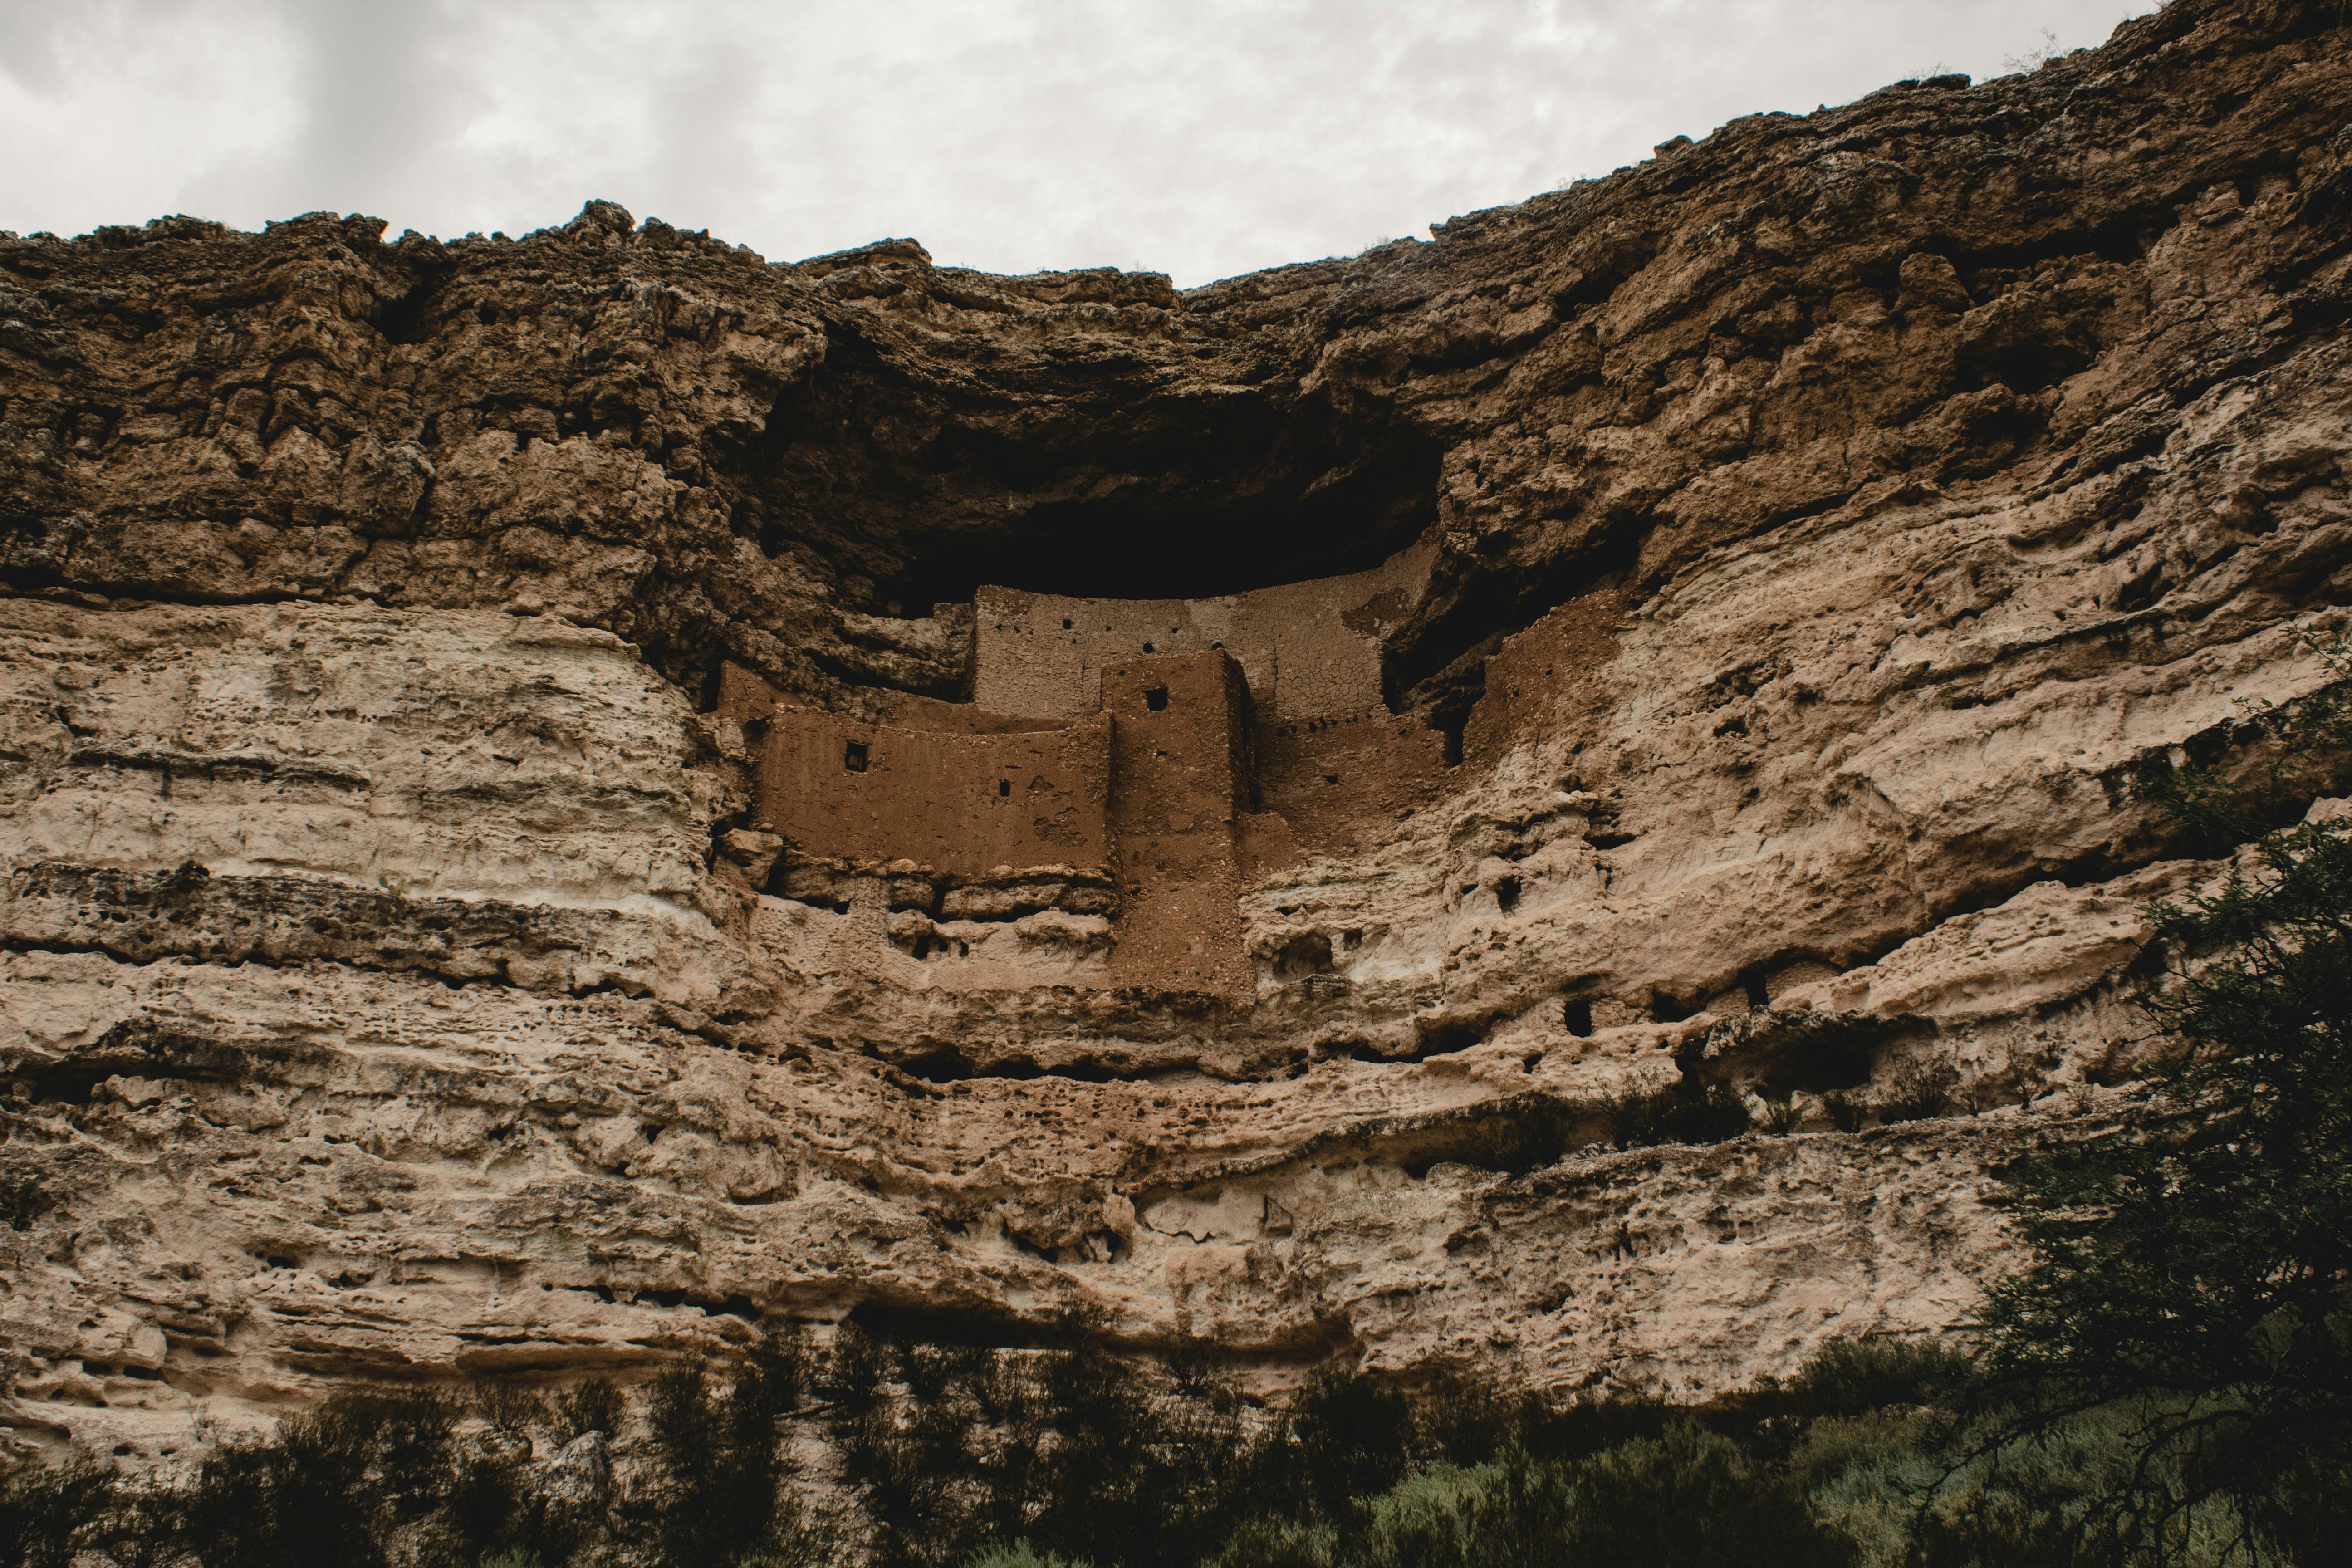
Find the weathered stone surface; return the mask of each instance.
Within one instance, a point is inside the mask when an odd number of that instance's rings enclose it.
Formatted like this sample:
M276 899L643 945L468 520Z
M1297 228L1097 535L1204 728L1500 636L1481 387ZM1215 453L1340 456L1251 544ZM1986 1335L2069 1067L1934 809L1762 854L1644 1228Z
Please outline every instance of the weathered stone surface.
M0 1339L10 1428L164 1453L355 1378L641 1370L774 1314L977 1320L1016 1340L1066 1304L1097 1305L1130 1344L1212 1333L1268 1387L1327 1353L1702 1394L1790 1364L1824 1334L1948 1324L2009 1254L1981 1192L2018 1142L2091 1124L2132 1097L2143 905L2220 874L2171 844L2129 787L2151 765L2260 758L2237 704L2295 699L2326 675L2306 640L2352 597L2352 42L2337 5L2177 1L2097 51L1984 86L1902 85L1814 117L1758 116L1633 169L1364 254L1186 290L1109 270L1004 279L937 268L909 241L785 266L595 204L560 231L446 245L315 214L254 237L184 219L0 248ZM982 638L970 600L987 583L1077 603L1206 598L1372 569L1412 546L1415 584L1349 625L1381 642L1386 712L1266 714L1236 738L1258 791L1204 818L1171 794L1147 830L1215 846L1233 912L1196 984L1121 960L1145 880L1082 865L962 868L791 841L752 816L767 730L786 708L959 735ZM1618 1099L1717 1082L1769 1114L1725 1143L1610 1151ZM1872 1103L1937 1063L1958 1073L1942 1116L1836 1132L1827 1096ZM722 702L722 659L767 682L761 708Z

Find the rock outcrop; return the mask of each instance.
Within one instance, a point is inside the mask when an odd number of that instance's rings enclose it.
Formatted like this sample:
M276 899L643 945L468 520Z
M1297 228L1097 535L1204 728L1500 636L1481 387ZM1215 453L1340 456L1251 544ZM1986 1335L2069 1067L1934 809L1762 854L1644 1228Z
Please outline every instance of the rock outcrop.
M1072 1305L1139 1350L1207 1334L1266 1388L1328 1356L1702 1395L1788 1366L1826 1335L1946 1326L2011 1256L1984 1191L2021 1141L2095 1122L2132 1099L2144 904L2210 879L2131 790L2148 768L2261 760L2242 702L2295 700L2328 678L2313 641L2352 595L2352 27L2336 3L2180 1L2029 76L1903 82L1842 109L1742 120L1633 168L1363 253L1188 289L1110 269L1007 279L937 267L908 240L786 265L595 202L561 230L444 243L321 214L244 235L188 218L0 245L0 1426L154 1458L308 1402L342 1380L639 1373L778 1315L1019 1342ZM1065 862L965 866L772 820L778 736L818 734L862 774L891 734L1009 770L1075 723L1105 728ZM1013 728L974 704L975 657L1013 611L1145 600L1184 606L1155 658L1234 695L1217 763L1130 742L1185 684L1146 663L1071 665L1072 709ZM1273 689L1274 605L1339 617L1370 665ZM1671 1099L1752 1117L1702 1142L1623 1147L1630 1119ZM1256 592L1365 572L1368 595Z

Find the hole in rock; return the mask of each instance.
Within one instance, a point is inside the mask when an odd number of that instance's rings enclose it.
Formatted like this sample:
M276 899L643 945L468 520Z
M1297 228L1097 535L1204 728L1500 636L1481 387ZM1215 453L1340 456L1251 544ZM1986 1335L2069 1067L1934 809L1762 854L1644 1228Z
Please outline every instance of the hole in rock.
M1588 1037L1592 1035L1594 1028L1591 1001L1588 999L1568 999L1562 1004L1562 1026L1571 1037Z
M869 757L868 746L866 742L849 742L845 745L844 764L845 771L856 773L867 772Z
M1156 652L1155 645L1151 642L1147 641L1142 646L1142 651L1148 654Z
M1518 901L1521 894L1521 882L1517 877L1507 877L1498 880L1495 889L1499 909L1505 911L1512 910Z
M1066 630L1073 629L1074 626L1074 622L1071 618L1066 617L1061 621L1062 628Z
M1168 705L1168 692L1166 688L1159 687L1147 689L1144 694L1148 709L1153 711L1161 711L1166 710Z
M1697 1009L1696 1002L1685 1003L1662 991L1653 993L1652 1014L1654 1022L1664 1024L1681 1022L1694 1016Z
M998 780L997 792L1000 798L1008 797L1012 792L1012 787L1009 780Z

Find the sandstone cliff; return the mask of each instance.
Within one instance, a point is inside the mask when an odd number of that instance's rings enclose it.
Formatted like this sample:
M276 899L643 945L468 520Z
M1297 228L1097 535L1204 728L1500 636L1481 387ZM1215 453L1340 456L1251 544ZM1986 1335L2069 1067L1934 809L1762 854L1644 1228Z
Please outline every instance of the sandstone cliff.
M594 202L561 230L444 243L320 214L245 235L187 218L0 247L0 1426L158 1457L352 1380L638 1372L776 1315L1002 1338L1076 1303L1139 1349L1204 1333L1269 1388L1326 1355L1701 1395L1787 1366L1825 1335L1947 1325L2007 1258L1988 1174L2022 1139L2098 1117L2132 1095L2141 904L2206 879L2130 792L2143 769L2256 755L2237 703L2298 697L2326 673L2305 642L2352 595L2352 28L2336 3L2180 1L2030 77L1903 82L1840 110L1744 119L1631 169L1363 253L1188 289L1108 270L1004 279L937 267L909 240L785 265ZM981 868L828 854L761 824L776 723L968 728L984 592L1183 605L1185 637L1253 592L1365 572L1403 584L1352 610L1380 700L1288 723L1236 698L1232 809L1102 827L1108 868ZM1133 847L1207 834L1213 898L1164 928L1222 945L1192 969L1122 965L1150 908ZM1717 1142L1612 1149L1629 1097L1713 1088L1757 1124Z

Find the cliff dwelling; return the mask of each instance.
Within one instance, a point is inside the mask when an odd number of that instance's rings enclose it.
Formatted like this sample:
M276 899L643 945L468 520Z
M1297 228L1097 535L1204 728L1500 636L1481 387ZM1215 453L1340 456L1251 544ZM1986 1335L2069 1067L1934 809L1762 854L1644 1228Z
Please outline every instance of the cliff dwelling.
M2352 26L2337 5L2177 0L2030 74L1906 80L1810 115L1752 114L1615 172L1363 250L1201 285L1103 267L1004 278L940 263L911 239L783 261L597 201L558 227L444 240L320 212L247 233L192 217L0 243L0 1446L168 1468L364 1384L451 1391L510 1377L555 1400L609 1377L641 1414L657 1376L739 1357L766 1331L903 1346L911 1369L1084 1342L1170 1367L1200 1352L1268 1410L1337 1366L1420 1388L1473 1375L1556 1402L1611 1392L1725 1408L1835 1342L1945 1333L2022 1254L1997 1193L2022 1148L2137 1123L2161 954L2147 911L2223 889L2258 848L2184 831L2153 793L2186 768L2267 781L2281 752L2249 717L2346 690L2328 650L2352 604ZM2264 808L2316 831L2352 810L2305 778ZM810 1401L804 1447L848 1405Z
M717 685L716 715L740 726L759 761L751 822L781 841L762 885L838 918L871 910L888 942L923 966L928 983L951 988L1034 985L1044 963L1062 984L1144 987L1244 1001L1255 990L1258 968L1244 951L1235 901L1242 886L1317 847L1341 841L1369 815L1399 817L1433 796L1446 771L1444 738L1420 717L1392 714L1384 697L1383 639L1424 590L1429 552L1416 548L1366 572L1199 599L1077 598L983 584L970 607L940 605L934 620L970 627L968 700L900 696L870 722L793 704L756 675L728 662Z

